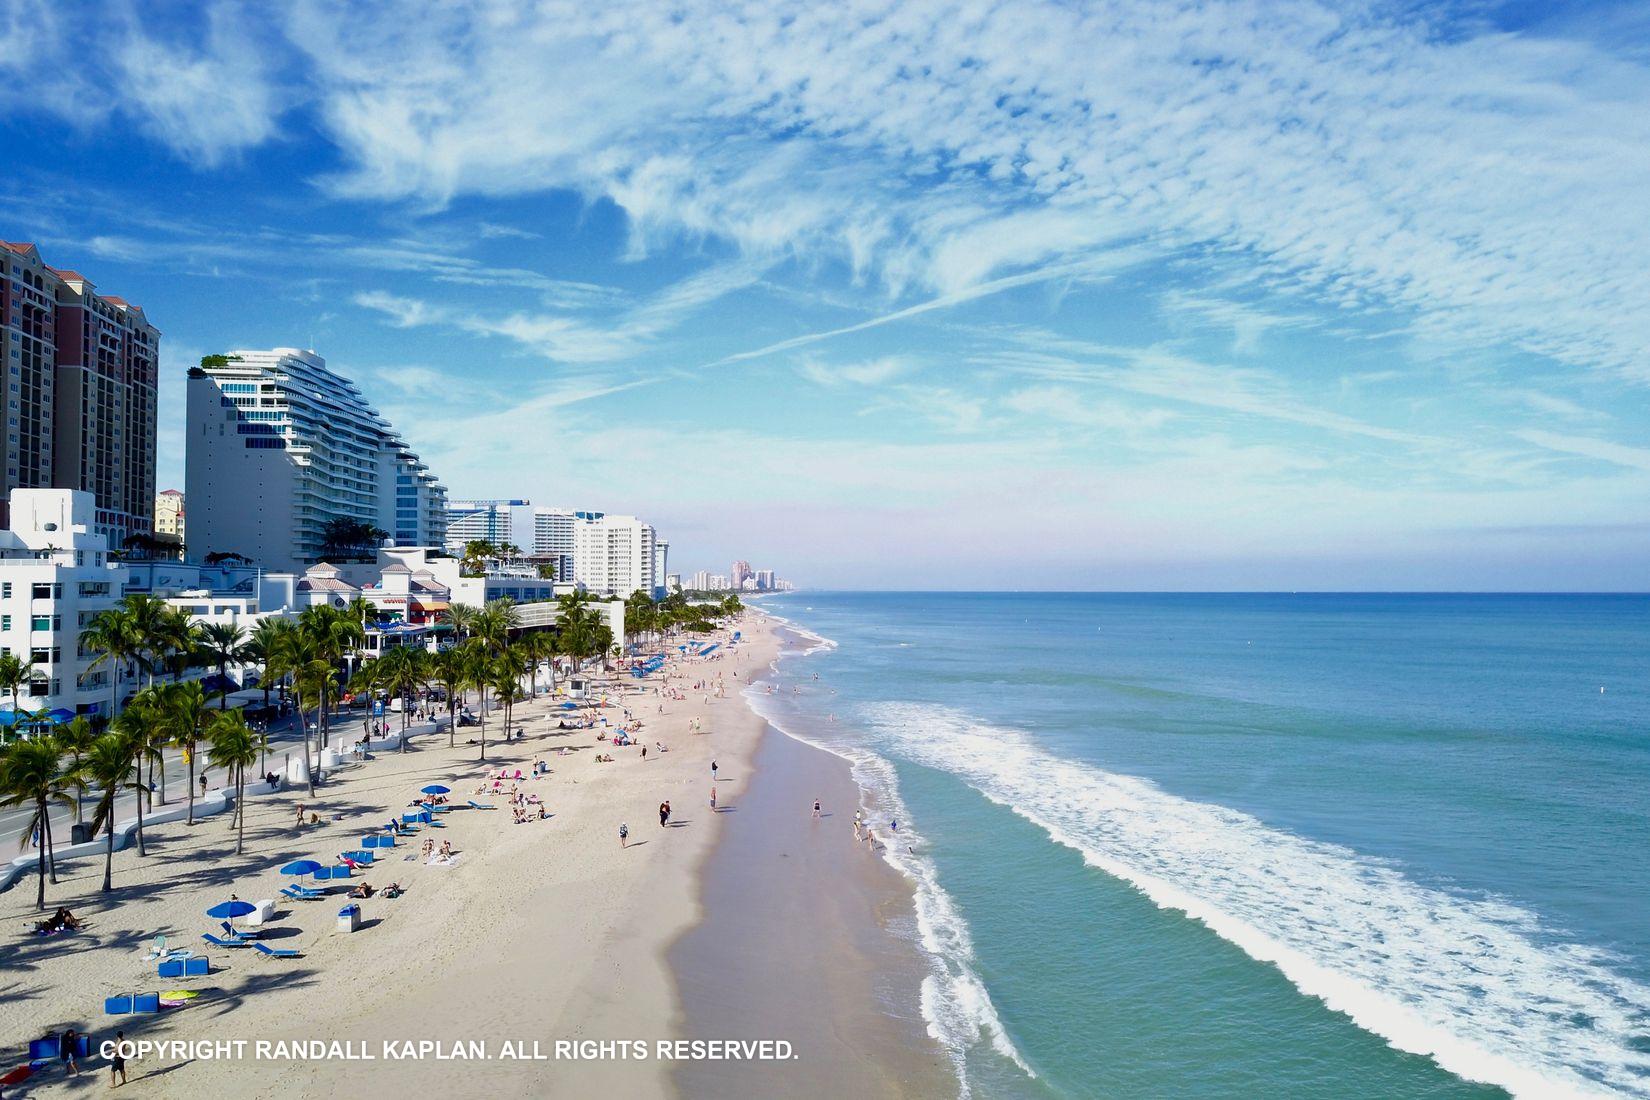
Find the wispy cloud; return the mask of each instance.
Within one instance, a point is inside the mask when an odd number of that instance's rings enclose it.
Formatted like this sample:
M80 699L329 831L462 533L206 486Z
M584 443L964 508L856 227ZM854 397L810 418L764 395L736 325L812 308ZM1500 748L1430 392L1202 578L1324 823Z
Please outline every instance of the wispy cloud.
M743 262L714 266L669 286L606 324L582 314L515 311L507 314L489 314L377 290L359 292L352 298L356 305L383 314L395 327L410 328L433 326L449 327L473 334L507 339L534 353L554 361L569 363L609 362L633 357L709 303L760 281L761 267Z

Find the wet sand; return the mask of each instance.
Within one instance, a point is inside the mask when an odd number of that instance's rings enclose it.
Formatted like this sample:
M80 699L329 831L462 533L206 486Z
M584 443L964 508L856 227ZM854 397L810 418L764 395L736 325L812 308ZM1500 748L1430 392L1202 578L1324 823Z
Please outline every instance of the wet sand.
M793 1062L685 1063L675 1074L682 1096L848 1095L862 1097L932 1097L957 1095L957 1082L937 1043L928 1036L916 1002L925 969L910 937L914 920L911 888L897 871L854 839L852 821L860 796L844 761L769 728L756 752L754 777L739 802L722 812L742 818L714 850L701 877L703 921L679 940L669 954L684 1014L676 1030L692 1038L787 1039L796 1047ZM811 817L814 798L822 800L822 818Z

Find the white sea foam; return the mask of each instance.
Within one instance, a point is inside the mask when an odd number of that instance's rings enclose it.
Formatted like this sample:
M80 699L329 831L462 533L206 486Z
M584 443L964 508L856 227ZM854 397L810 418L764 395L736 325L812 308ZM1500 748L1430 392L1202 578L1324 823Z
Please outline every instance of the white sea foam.
M1276 965L1294 984L1400 1049L1428 1056L1460 1077L1500 1086L1519 1096L1650 1095L1650 1056L1632 1045L1650 1024L1650 989L1613 971L1609 957L1581 944L1556 942L1535 915L1505 902L1461 896L1417 884L1391 864L1270 827L1248 814L1167 794L1153 783L1060 758L1014 730L981 724L947 707L882 703L869 709L874 728L895 754L950 772L1083 854L1086 862L1134 885L1161 907L1185 912L1257 959Z
M967 1067L967 1053L984 1043L1032 1077L1036 1076L1007 1035L984 984L973 969L974 951L968 925L939 882L934 864L920 854L926 844L901 799L897 776L890 762L864 746L807 736L785 720L775 699L753 685L745 690L752 708L782 734L847 760L868 812L875 811L877 820L890 817L900 822L898 839L884 834L883 857L913 883L918 936L930 969L919 990L919 1007L929 1033L947 1053L958 1076L960 1098L972 1095ZM786 627L813 642L800 656L835 647L837 643L787 621ZM793 654L781 652L780 660Z

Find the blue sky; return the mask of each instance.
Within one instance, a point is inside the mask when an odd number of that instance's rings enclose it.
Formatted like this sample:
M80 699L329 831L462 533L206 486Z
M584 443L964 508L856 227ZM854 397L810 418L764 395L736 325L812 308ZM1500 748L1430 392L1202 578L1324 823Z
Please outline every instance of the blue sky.
M182 482L182 371L202 354L234 347L312 346L362 386L459 496L497 496L642 514L657 522L683 572L744 557L810 585L851 587L1644 589L1650 570L1650 21L1630 6L1376 6L1252 0L1182 5L910 0L896 4L444 4L216 6L63 5L22 0L0 13L0 237L38 242L47 259L142 305L165 334L161 481Z

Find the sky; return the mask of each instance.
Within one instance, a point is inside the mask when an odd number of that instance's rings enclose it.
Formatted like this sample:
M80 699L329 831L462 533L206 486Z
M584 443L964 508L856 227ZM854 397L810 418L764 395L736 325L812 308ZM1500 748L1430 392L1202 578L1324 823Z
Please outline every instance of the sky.
M359 385L458 497L498 497L645 516L671 543L671 571L724 571L735 556L814 588L1643 590L1650 585L1650 14L1632 4L1369 4L1284 0L1065 2L982 0L709 3L77 4L12 0L0 17L0 239L35 241L46 259L140 305L163 333L160 483L183 483L183 372L205 354L240 348L311 347Z

